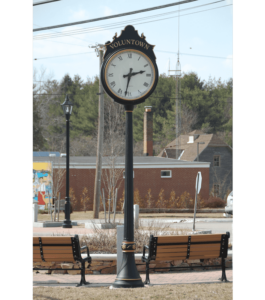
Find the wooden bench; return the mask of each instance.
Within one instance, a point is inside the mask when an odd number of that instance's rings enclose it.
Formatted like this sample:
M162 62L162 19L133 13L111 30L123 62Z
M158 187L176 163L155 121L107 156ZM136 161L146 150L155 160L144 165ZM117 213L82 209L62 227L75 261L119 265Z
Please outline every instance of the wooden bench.
M222 260L221 265L214 265L222 268L222 275L221 280L227 281L225 270L225 258L227 258L228 248L228 240L230 236L229 231L225 234L209 234L186 236L162 236L154 237L152 234L150 237L149 246L144 245L143 250L142 262L146 262L146 279L144 283L146 284L150 283L149 274L149 270L162 269L169 269L167 268L149 268L150 261L171 260L198 259L202 261L205 259L221 258ZM196 268L196 265L191 267L170 267L173 268ZM150 250L146 258L145 253L146 249ZM208 267L213 267L211 266L203 266L203 268Z
M77 234L73 237L33 237L33 262L42 262L73 263L77 261L81 262L81 268L78 269L81 270L81 282L76 286L86 285L90 283L85 281L85 262L91 263L91 258L89 254L89 250L87 246L82 247L80 248L79 238ZM86 249L87 257L82 258L81 253ZM50 270L49 268L33 268L33 270ZM53 270L63 270L58 268Z

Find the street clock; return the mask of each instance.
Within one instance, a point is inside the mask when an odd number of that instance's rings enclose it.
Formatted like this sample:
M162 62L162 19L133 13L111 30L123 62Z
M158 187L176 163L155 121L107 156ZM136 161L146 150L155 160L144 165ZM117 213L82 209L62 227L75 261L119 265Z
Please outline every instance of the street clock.
M127 25L118 38L115 34L112 43L106 43L106 51L101 69L101 80L106 93L118 103L126 105L134 105L142 102L152 94L156 87L158 80L158 69L156 63L156 59L153 50L154 46L147 43L143 34L140 37L132 25Z

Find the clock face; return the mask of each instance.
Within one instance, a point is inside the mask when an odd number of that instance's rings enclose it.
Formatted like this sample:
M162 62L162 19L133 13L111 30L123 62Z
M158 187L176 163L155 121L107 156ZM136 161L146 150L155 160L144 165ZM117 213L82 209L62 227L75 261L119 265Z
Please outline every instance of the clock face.
M108 88L114 95L120 99L131 101L139 99L144 97L153 87L155 83L156 79L155 67L151 60L143 53L137 50L133 49L127 49L118 52L111 57L108 62L105 69L105 82Z

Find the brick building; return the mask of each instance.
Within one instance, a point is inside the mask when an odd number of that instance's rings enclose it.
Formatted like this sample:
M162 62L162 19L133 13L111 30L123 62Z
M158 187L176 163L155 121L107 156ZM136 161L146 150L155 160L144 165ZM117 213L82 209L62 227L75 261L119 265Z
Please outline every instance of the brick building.
M206 162L190 162L166 158L150 156L142 156L138 157L134 157L134 190L138 189L140 197L144 198L150 188L152 196L156 200L162 187L165 192L165 199L168 199L172 190L176 191L176 196L180 196L184 191L189 192L194 198L195 190L195 183L197 172L200 171L202 175L202 188L200 194L202 198L207 199L209 195L209 173L210 163ZM73 188L75 196L80 198L82 191L86 186L90 200L89 210L93 210L93 203L94 187L96 163L96 157L89 156L85 157L70 157L70 188ZM52 162L53 173L60 168L65 168L66 164L65 157L33 157L34 162ZM125 167L125 161L124 157L118 157L115 163L115 168L123 170ZM118 197L117 203L122 197L124 189L124 179L121 172L120 186L118 190ZM103 157L102 174L110 165L107 157ZM65 185L63 184L61 191L61 199L65 197ZM102 188L104 188L104 183L102 178ZM65 177L62 182L65 183Z

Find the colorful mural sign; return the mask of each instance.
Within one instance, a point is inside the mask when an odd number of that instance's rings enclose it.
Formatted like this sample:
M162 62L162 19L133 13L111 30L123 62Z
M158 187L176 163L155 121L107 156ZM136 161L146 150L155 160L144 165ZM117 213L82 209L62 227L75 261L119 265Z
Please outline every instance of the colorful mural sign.
M51 178L52 170L52 163L50 162L34 162L33 165L33 197L34 201L38 202L39 208L39 209L43 209L48 206L47 205L49 202L49 198L50 196L50 201L52 201L52 176Z

